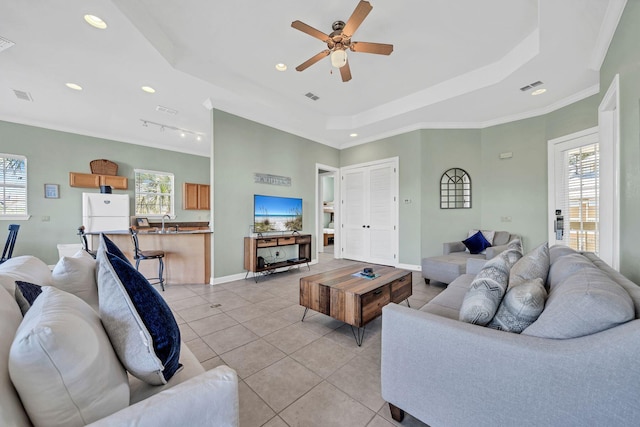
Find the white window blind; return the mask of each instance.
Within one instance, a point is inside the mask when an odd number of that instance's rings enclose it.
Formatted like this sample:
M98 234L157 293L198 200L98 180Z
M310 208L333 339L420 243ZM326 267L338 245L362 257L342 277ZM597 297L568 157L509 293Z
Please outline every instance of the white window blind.
M0 219L8 219L18 217L23 217L28 215L27 206L27 160L25 156L6 154L0 154Z
M564 223L565 229L563 239L563 243L574 249L581 251L599 252L599 147L599 143L590 144L564 151L563 158L563 184L560 194L561 205L559 206L564 216Z
M135 169L135 215L160 216L167 214L174 216L174 173Z

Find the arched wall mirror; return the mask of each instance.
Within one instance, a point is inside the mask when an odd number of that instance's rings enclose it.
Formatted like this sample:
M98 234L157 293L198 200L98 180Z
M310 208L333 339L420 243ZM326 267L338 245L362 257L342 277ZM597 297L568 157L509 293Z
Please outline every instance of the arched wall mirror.
M469 175L465 170L458 168L451 168L443 173L440 182L440 209L466 209L471 208L471 179Z

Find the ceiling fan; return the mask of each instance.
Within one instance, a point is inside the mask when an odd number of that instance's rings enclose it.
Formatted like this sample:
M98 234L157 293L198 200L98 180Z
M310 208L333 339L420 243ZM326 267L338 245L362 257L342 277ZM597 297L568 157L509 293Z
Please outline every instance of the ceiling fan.
M291 26L320 40L327 44L327 49L319 53L296 67L296 71L302 71L329 55L331 56L331 62L334 67L339 68L343 82L349 81L352 77L346 51L348 49L354 52L358 52L387 55L391 54L393 50L393 45L387 44L351 41L352 36L373 8L368 1L361 0L356 7L350 18L345 22L337 21L332 24L333 32L328 35L298 20L292 22Z

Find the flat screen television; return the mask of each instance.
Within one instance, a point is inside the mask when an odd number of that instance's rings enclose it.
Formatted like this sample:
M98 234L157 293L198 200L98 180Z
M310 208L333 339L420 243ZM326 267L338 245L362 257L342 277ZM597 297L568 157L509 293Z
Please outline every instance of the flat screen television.
M293 198L273 196L258 195L254 195L254 232L259 233L281 231L302 231L302 210L303 202L301 198Z

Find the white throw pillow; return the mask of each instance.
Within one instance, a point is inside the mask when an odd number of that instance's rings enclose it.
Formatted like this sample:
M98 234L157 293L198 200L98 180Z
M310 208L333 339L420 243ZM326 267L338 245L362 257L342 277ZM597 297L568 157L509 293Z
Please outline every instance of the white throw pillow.
M12 296L15 291L15 281L25 281L43 286L52 284L51 271L49 267L41 260L33 256L27 255L9 259L0 265L0 284L8 290Z
M120 363L103 328L97 313L78 297L53 287L42 287L42 292L36 299L18 329L10 350L9 367L11 379L33 424L37 426L82 426L105 417L128 406L130 393L126 371Z
M98 291L96 281L96 261L86 251L82 250L76 253L73 257L61 257L52 272L52 282L53 286L79 297L86 302L97 311L98 309Z

